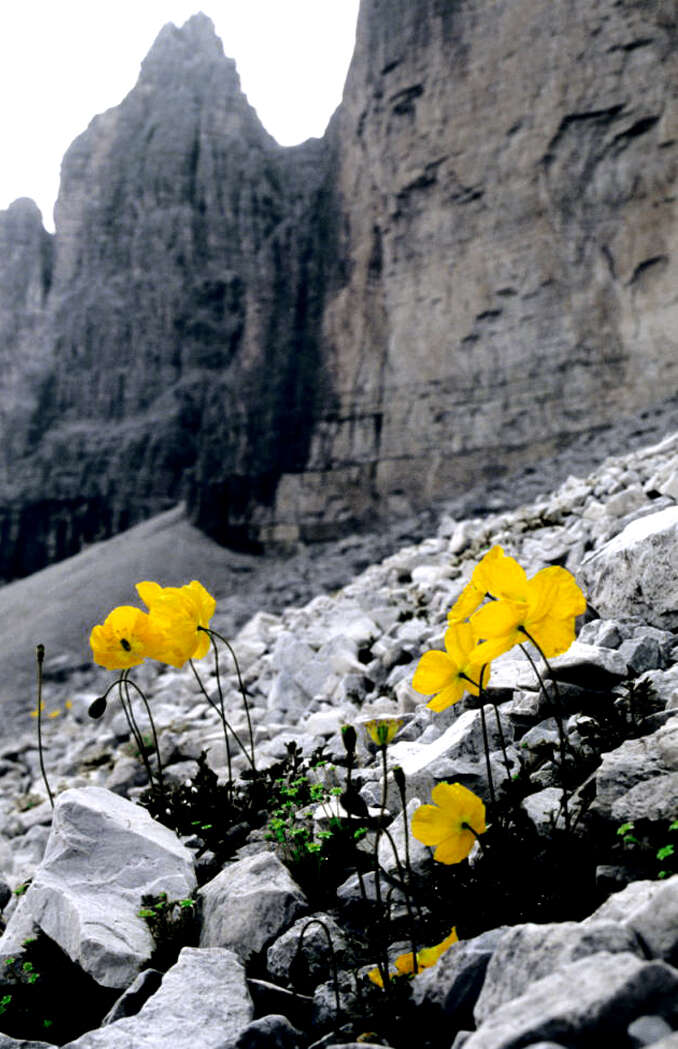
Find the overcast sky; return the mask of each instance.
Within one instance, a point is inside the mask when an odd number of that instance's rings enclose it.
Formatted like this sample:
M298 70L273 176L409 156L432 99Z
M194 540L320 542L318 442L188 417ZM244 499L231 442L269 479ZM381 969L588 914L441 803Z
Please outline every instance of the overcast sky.
M282 145L292 145L323 133L341 95L354 43L359 0L176 0L0 0L0 210L22 195L32 197L41 209L46 227L53 230L52 211L58 190L60 162L68 146L96 114L118 104L134 85L142 61L163 25L171 21L180 26L199 9L211 18L228 56L236 60L242 88L269 133Z

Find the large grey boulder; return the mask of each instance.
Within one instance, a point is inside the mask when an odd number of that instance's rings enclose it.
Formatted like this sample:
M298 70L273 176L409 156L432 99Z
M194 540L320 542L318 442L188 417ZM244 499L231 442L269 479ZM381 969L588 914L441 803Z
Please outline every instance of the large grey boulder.
M220 946L230 948L246 962L277 937L308 909L306 898L283 864L272 852L263 851L230 864L200 890L203 906L203 925L199 944L204 947Z
M571 962L604 951L611 954L625 952L643 957L642 948L634 932L615 923L599 921L584 925L573 922L542 924L527 923L509 928L500 939L491 957L482 989L474 1010L475 1021L479 1026L501 1006L525 993L532 984Z
M658 512L633 521L611 540L583 561L580 576L591 603L601 615L611 617L621 614L638 616L654 626L670 630L678 625L678 506L670 506Z
M629 953L600 952L570 963L531 984L524 993L497 1008L464 1044L465 1049L514 1049L544 1040L570 1045L581 1043L584 1031L588 1039L593 1031L599 1045L615 1045L617 1039L623 1041L627 1025L639 1015L653 1013L669 1016L673 1013L678 987L678 971L661 961L644 961Z
M626 741L613 751L603 755L601 764L595 773L596 795L594 806L597 811L615 820L647 818L655 820L670 819L675 815L678 796L678 717L674 717L650 735Z
M165 892L171 900L189 896L196 886L192 857L173 832L153 820L144 809L100 787L69 789L57 797L51 833L45 856L27 893L0 940L0 954L17 941L12 928L16 919L24 928L29 918L101 985L113 988L126 988L151 956L154 944L145 922L138 915L143 895Z
M678 964L678 874L664 881L635 881L619 892L612 894L585 922L616 921L634 931L647 956L662 959L673 965Z
M254 1011L241 962L232 952L220 948L207 949L183 948L176 963L164 977L160 987L135 1016L127 1017L84 1035L68 1044L64 1049L180 1049L234 1049L240 1034L252 1020Z

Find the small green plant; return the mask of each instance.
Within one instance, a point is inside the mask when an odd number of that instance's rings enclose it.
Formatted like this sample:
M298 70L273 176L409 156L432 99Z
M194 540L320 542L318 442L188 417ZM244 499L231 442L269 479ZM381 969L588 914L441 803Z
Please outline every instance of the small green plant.
M154 940L155 949L148 965L165 973L176 962L180 949L185 946L197 946L199 935L196 900L188 898L170 901L164 892L154 896L142 896L142 905L137 915L145 921Z
M117 992L101 988L61 951L56 944L40 933L23 941L21 952L5 959L0 974L0 1031L16 1039L63 1044L77 1038L83 1033L98 1025L112 1004ZM77 1008L72 1007L73 1002L79 1003Z

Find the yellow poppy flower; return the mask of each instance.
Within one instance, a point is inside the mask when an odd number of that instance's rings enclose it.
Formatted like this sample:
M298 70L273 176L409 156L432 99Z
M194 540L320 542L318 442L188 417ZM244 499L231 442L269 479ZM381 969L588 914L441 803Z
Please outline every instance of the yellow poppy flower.
M155 658L154 652L162 639L158 628L151 620L148 614L133 606L118 606L108 615L103 624L96 625L91 632L90 641L94 661L107 669L124 669L139 665L148 657Z
M423 654L416 668L411 687L416 691L428 695L435 694L426 706L439 713L458 701L466 691L473 695L478 695L481 669L483 664L478 660L476 641L469 623L458 622L450 625L444 635L445 651L431 650ZM487 684L490 675L486 673L483 684Z
M152 658L179 668L189 659L202 659L210 648L210 636L198 627L206 628L216 608L216 602L199 581L193 580L190 584L180 587L162 587L155 582L145 581L137 584L136 588L139 595L149 609L151 619L158 629L161 636Z
M418 972L435 965L443 953L454 944L458 942L458 937L454 926L449 935L439 944L419 950L416 955ZM413 952L409 952L398 956L395 961L396 972L389 973L390 980L393 976L414 974ZM379 968L375 967L367 973L370 980L383 989L383 981Z
M379 716L360 722L373 742L379 747L388 745L392 740L404 723L404 718L383 716Z
M526 580L525 572L514 559L504 554L503 548L496 544L483 557L475 567L470 580L447 615L448 623L452 624L465 620L475 612L487 596L514 598L522 593Z
M546 658L554 657L568 650L575 636L575 618L586 610L585 597L571 574L558 565L540 570L531 580L526 578L521 592L514 591L515 597L489 603L472 615L470 623L476 640L483 639L477 650L477 657L489 661L525 640L528 634L536 643Z
M477 836L485 832L485 806L479 797L459 783L450 784L440 783L432 790L431 797L433 804L420 806L413 814L411 826L413 836L427 846L436 846L433 859L446 864L459 863L469 855Z
M449 935L440 943L431 947L423 948L416 953L418 971L434 966L440 957L444 953L454 944L458 942L458 937L454 926ZM395 961L396 970L402 974L414 973L413 953L409 952L398 956Z

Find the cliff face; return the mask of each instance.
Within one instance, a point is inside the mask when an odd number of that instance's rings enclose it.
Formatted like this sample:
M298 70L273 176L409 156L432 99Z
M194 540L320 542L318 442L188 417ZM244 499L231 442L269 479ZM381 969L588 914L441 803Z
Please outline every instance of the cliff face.
M164 29L142 67L138 84L120 106L96 118L64 157L54 250L25 202L0 215L0 234L13 248L0 262L0 355L22 389L1 402L4 432L0 461L0 576L22 574L186 497L196 524L227 543L326 535L379 514L399 514L557 448L567 437L649 404L676 389L678 378L678 226L675 197L678 150L678 28L674 3L663 0L499 0L490 8L476 0L363 0L344 100L324 138L284 151L267 135L240 90L237 75L204 15Z
M645 405L676 389L678 381L678 229L676 205L678 42L675 4L660 2L506 0L488 5L472 0L373 1L362 4L354 57L334 132L338 141L336 183L342 204L343 254L350 278L328 301L322 324L340 399L339 412L320 432L309 466L319 472L285 480L285 509L292 517L297 500L313 488L313 507L322 513L343 494L345 506L370 504L394 513L553 450L570 435Z

